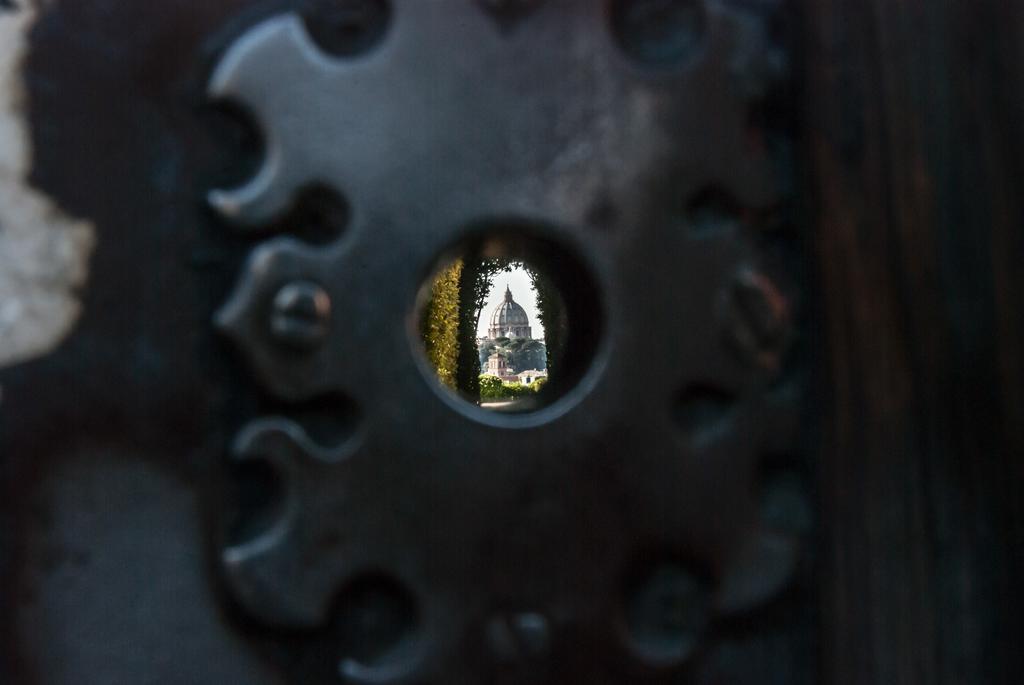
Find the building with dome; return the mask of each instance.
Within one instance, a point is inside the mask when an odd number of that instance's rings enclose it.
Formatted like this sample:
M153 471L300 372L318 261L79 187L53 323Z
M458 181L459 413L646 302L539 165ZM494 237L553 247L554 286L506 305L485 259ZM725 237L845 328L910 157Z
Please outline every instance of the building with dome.
M492 312L486 336L476 341L483 375L496 376L506 383L528 384L541 377L546 377L546 349L542 341L534 339L528 315L523 307L515 302L510 287L506 286L504 298ZM525 383L518 373L524 369L532 369Z
M507 285L504 301L499 304L492 313L487 337L491 339L506 338L521 338L532 339L532 333L528 316L524 308L514 301L512 293Z

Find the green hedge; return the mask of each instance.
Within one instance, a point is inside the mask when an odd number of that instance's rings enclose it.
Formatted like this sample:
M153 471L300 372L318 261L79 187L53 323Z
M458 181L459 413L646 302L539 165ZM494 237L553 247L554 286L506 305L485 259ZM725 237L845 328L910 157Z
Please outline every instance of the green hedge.
M479 376L480 398L485 401L506 400L512 400L533 395L540 392L546 382L546 378L542 378L529 385L523 385L519 383L505 382L495 376L485 374Z
M422 335L427 356L441 383L450 388L456 388L459 357L459 288L463 265L463 261L459 260L439 273L432 285L426 313L422 321Z

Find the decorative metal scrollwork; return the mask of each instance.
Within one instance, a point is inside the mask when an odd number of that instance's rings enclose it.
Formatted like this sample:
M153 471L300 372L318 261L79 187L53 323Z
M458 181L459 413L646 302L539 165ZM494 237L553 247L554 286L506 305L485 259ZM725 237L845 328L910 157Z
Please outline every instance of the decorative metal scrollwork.
M380 37L362 54L325 52L297 13L273 17L243 33L219 60L208 94L246 106L264 132L265 156L259 172L243 187L210 193L214 208L246 235L282 219L309 187L326 187L352 209L336 240L322 246L278 236L257 247L217 323L242 351L265 390L286 403L339 395L358 407L359 418L337 444L320 445L295 421L256 417L234 444L237 460L266 462L285 486L275 520L246 539L226 541L220 559L227 587L244 612L273 628L314 629L330 622L340 594L367 577L387 577L392 596L410 597L400 630L370 657L339 657L338 675L350 682L475 682L519 663L527 679L559 675L574 682L634 681L687 668L721 619L748 611L779 594L797 568L800 526L767 512L807 509L797 486L765 476L764 458L791 451L797 428L795 398L784 374L798 319L793 287L765 245L766 219L782 201L778 174L750 111L782 69L778 48L766 36L764 20L722 2L499 2L392 0ZM594 274L608 326L589 372L556 411L490 424L443 401L414 358L408 325L420 282L444 250L476 223L505 216L549 225Z

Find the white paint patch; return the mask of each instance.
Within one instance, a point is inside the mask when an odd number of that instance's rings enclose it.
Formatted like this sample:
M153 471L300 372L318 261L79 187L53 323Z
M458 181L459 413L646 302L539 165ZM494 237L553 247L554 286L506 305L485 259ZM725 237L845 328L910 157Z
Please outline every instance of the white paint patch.
M21 3L22 9L0 13L0 367L27 360L50 352L68 335L79 316L81 307L76 294L87 280L89 259L95 240L95 230L91 224L67 216L47 197L29 185L27 177L31 169L32 156L25 103L25 91L20 69L28 44L28 33L39 10L33 3Z

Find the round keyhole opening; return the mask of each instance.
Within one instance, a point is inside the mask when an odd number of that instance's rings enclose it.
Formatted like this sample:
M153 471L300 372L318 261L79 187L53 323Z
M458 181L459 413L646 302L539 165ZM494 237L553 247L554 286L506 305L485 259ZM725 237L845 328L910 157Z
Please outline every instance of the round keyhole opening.
M431 378L454 398L484 410L506 414L524 414L545 408L575 389L592 364L602 331L600 297L591 275L573 249L550 235L543 227L524 223L504 222L471 229L469 236L444 254L419 291L415 336Z

